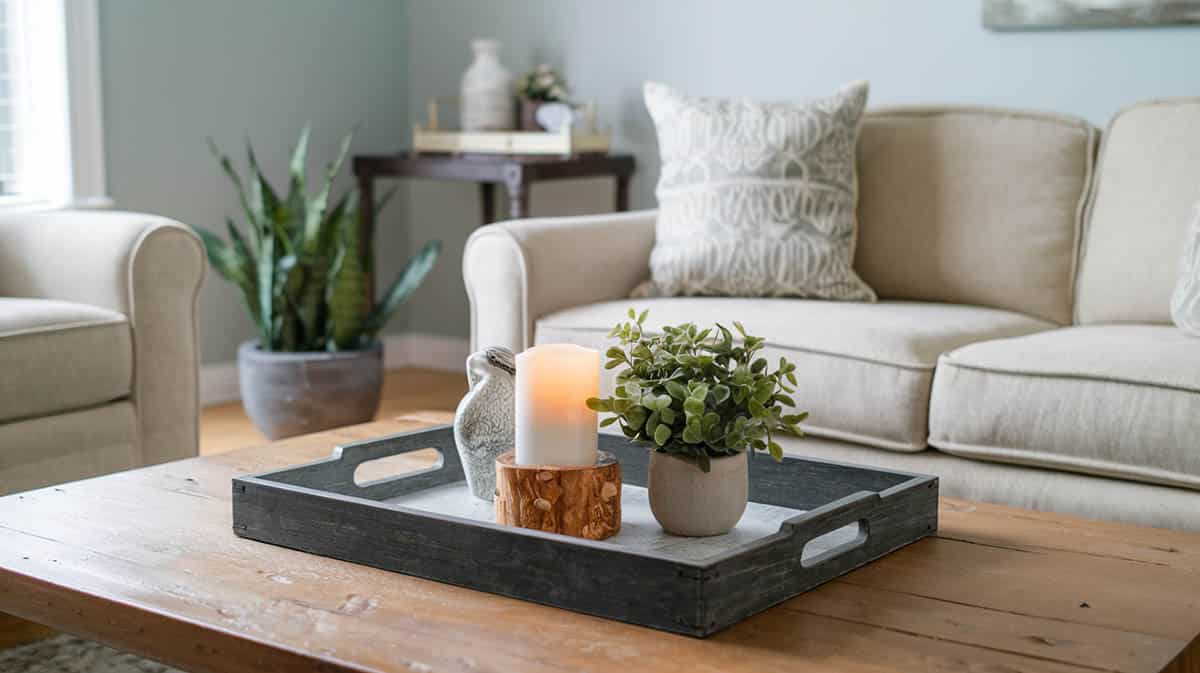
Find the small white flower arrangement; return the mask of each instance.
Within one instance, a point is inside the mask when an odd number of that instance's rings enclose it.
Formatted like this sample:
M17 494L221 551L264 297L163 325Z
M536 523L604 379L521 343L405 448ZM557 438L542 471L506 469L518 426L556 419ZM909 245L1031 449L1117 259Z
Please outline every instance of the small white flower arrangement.
M570 94L565 78L548 64L540 64L517 81L517 93L524 100L544 102L560 102L567 101Z

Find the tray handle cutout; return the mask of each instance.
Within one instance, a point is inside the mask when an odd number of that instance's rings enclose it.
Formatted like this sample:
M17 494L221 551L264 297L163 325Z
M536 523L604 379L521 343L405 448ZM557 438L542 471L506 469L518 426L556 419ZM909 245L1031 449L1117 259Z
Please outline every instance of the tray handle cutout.
M326 490L378 499L383 499L463 479L463 473L450 425L431 430L403 433L384 438L346 444L335 448L328 468L337 474L325 484ZM413 470L410 453L432 450L437 453L437 460L427 467ZM398 474L399 467L389 475L387 471L388 464L406 463L410 469Z
M433 447L425 449L362 461L355 466L352 476L354 484L360 488L384 483L418 474L442 469L445 461L443 450ZM432 452L437 457L431 462L413 458L426 452Z
M812 568L823 564L865 545L869 536L869 523L867 519L860 519L854 522L838 527L816 536L807 541L801 550L801 565L805 568Z
M801 567L813 568L842 557L854 555L868 545L872 532L871 519L877 515L881 498L877 492L860 491L790 519L783 525L790 528L799 547Z

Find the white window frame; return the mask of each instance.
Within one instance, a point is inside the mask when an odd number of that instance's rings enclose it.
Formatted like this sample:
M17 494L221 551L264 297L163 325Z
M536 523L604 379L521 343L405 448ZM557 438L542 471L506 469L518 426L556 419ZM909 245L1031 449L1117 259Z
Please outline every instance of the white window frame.
M106 187L100 69L98 0L26 0L11 19L19 23L18 44L13 45L14 68L20 68L22 75L14 80L14 85L25 84L26 90L14 89L18 172L28 180L22 193L0 198L0 211L37 210L70 207L110 208Z

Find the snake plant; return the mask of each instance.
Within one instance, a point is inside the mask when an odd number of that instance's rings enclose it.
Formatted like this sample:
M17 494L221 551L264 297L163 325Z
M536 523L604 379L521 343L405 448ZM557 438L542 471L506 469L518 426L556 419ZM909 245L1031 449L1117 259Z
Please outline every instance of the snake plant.
M287 194L280 198L260 170L252 146L247 142L248 174L246 183L210 139L209 144L222 169L235 186L247 224L245 237L231 218L226 217L229 242L204 228L195 228L204 243L210 263L218 273L238 287L256 325L261 349L269 351L332 351L361 349L371 344L402 303L416 290L439 256L440 241L429 241L414 255L373 307L368 302L367 286L375 265L372 241L359 240L358 209L366 206L378 213L396 191L387 192L377 203L359 204L357 191L350 189L331 202L331 189L348 153L353 132L344 136L335 160L329 164L314 194L307 193L305 168L310 129L305 126L291 156Z

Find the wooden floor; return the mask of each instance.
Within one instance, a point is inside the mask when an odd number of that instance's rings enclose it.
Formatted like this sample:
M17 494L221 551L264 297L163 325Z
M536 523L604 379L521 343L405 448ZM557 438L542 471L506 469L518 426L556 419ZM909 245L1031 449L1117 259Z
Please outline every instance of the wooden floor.
M389 418L420 410L435 410L453 411L467 388L465 375L417 368L403 368L386 372L380 408L377 418ZM246 415L240 401L206 407L201 410L200 435L200 453L206 456L247 446L266 443L267 439L256 430ZM0 650L53 635L54 630L0 613Z
M417 368L390 369L386 374L380 408L377 418L388 418L419 410L436 410L453 411L467 388L465 375ZM245 414L240 401L202 408L201 412L200 455L209 455L243 447L268 442L266 438L256 430Z

